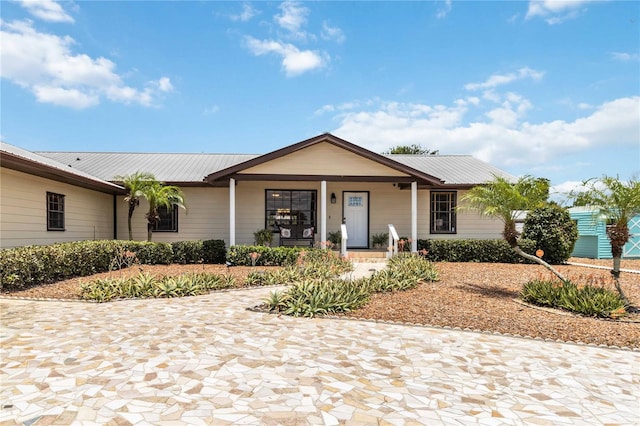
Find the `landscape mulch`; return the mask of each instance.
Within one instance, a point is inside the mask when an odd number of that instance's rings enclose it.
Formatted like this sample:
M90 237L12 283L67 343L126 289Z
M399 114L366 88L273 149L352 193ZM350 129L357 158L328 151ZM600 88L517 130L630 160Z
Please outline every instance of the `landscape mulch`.
M532 279L552 277L545 269L537 265L524 265L477 263L444 263L436 263L440 276L439 282L421 284L415 289L403 292L373 295L369 305L344 316L351 318L358 318L467 329L564 341L640 349L640 315L635 313L618 320L606 320L580 316L563 311L529 306L519 301L518 296L523 284ZM228 267L221 265L139 265L128 269L72 279L12 292L3 292L2 296L41 299L79 299L79 283L98 278L133 276L142 271L157 275L174 275L189 272L211 272L236 276L239 282L251 271L271 269L262 267ZM609 271L576 266L559 265L558 270L577 283L588 282L614 289ZM640 274L622 273L621 282L622 288L633 305L640 307ZM610 267L611 261L571 258L574 262L595 264ZM622 268L640 270L640 260L624 260Z

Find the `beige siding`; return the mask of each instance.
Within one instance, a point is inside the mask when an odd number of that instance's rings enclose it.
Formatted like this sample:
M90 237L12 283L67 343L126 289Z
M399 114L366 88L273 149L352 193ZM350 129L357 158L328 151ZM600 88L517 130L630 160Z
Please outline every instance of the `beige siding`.
M303 175L340 175L363 176L408 176L403 173L360 156L328 143L320 143L256 166L244 170L241 174L280 174Z
M501 221L483 216L473 211L459 211L457 214L457 230L456 234L430 234L430 191L418 191L419 213L420 211L418 223L419 235L420 239L497 239L502 238L503 225ZM458 205L463 204L459 201L465 192L461 190L457 192ZM423 214L420 212L427 212L427 214Z
M113 239L113 196L2 168L0 178L1 191L0 220L1 248L31 244L50 244L55 242L94 239ZM342 219L342 200L344 191L368 191L370 207L369 235L388 232L388 223L394 224L401 236L411 236L411 190L402 190L390 183L371 183L327 182L327 233L339 230ZM179 210L178 232L155 232L152 241L163 242L204 239L221 239L229 243L229 203L228 188L183 188L189 211ZM272 181L263 182L239 181L236 187L236 244L253 244L253 233L264 227L265 215L265 189L300 189L315 190L320 198L320 182L294 182ZM420 190L418 194L418 235L420 239L501 238L502 222L483 217L473 212L458 212L457 234L429 234L429 224L430 192ZM66 231L46 231L46 195L47 191L65 195L65 219ZM143 241L147 239L145 214L149 205L142 199L140 205L134 212L133 221L134 239ZM127 204L120 195L116 200L117 212L117 235L119 239L128 239L127 218ZM337 201L334 205L329 202L332 192L336 195ZM458 200L463 195L464 191L458 191ZM318 200L318 216L320 213L320 200ZM279 243L274 235L274 244Z
M155 242L169 242L191 240L224 239L228 244L229 238L229 205L228 188L199 187L195 188L182 188L188 210L178 209L178 232L154 232L152 239ZM135 209L132 220L133 240L146 241L147 237L147 222L145 215L148 210L148 203L142 198L139 206ZM128 239L128 228L127 224L128 206L123 197L118 197L117 205L118 239Z
M327 182L327 232L334 232L340 229L342 221L342 203L343 191L369 191L370 214L369 219L369 235L388 232L388 224L394 224L400 236L411 237L411 190L402 190L390 183L361 183ZM265 189L301 189L316 190L318 195L318 226L317 233L319 233L320 207L320 182L239 182L236 188L236 225L236 244L253 244L253 232L264 227L265 213ZM418 238L423 239L460 239L467 238L486 239L501 238L502 222L484 217L474 212L458 212L456 234L429 234L430 192L421 190L418 194ZM337 204L330 204L331 193L336 193ZM459 199L465 191L458 191ZM279 242L274 235L274 245ZM317 234L317 241L321 238ZM224 214L228 214L228 209Z
M113 238L113 196L63 183L0 167L0 247L4 248L27 245L44 245L59 242ZM47 231L46 195L47 191L65 195L65 231Z

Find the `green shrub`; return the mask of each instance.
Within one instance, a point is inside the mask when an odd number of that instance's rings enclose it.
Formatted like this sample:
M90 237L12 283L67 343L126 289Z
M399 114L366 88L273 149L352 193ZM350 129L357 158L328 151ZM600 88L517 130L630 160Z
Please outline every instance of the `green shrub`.
M204 263L204 245L202 241L198 240L193 241L186 241L172 242L171 245L173 254L172 259L172 263L183 264Z
M372 292L390 292L407 290L416 287L420 281L425 281L429 282L439 280L438 273L433 264L423 257L408 253L400 253L388 261L387 268L372 275L369 279L369 285Z
M340 244L341 244L341 231L340 230L333 232L329 232L327 236L328 241L335 245Z
M0 278L1 288L8 289L19 289L28 286L37 285L80 276L85 276L107 271L116 266L112 264L113 260L125 251L133 252L140 263L151 264L170 264L172 257L172 250L170 244L162 243L139 242L116 240L102 240L100 241L81 241L55 244L47 246L27 246L0 250Z
M577 225L571 218L568 210L557 205L550 205L535 209L528 213L524 223L522 238L528 239L534 241L537 249L542 249L544 252L542 259L551 264L558 264L563 263L571 256L578 236Z
M270 311L279 312L289 315L310 317L351 311L359 308L368 302L372 293L405 290L417 286L420 280L429 281L434 281L438 279L437 272L431 263L419 256L408 254L401 254L390 260L386 269L373 275L372 277L355 280L344 280L338 279L336 274L345 272L339 268L344 265L330 259L331 254L324 253L324 257L320 254L315 253L311 256L320 256L319 260L304 259L296 280L292 287L285 292L273 292L265 302L267 307ZM337 266L336 270L332 271L332 266Z
M516 253L505 240L499 239L489 240L471 239L457 240L432 239L428 240L418 240L418 251L427 250L426 258L431 261L436 262L478 262L501 263L532 263ZM534 254L536 249L535 242L521 238L519 241L520 248L527 253Z
M287 315L309 317L346 312L356 309L364 305L370 299L370 294L366 286L357 281L346 281L335 279L326 279L304 279L294 284L286 293L282 301L272 294L270 298L271 302L270 309L280 311Z
M171 244L167 243L125 241L123 241L123 246L130 251L135 252L138 259L142 264L171 264L173 256Z
M372 245L375 247L386 247L388 243L389 236L388 232L384 233L374 234L371 236L372 240Z
M227 253L225 243L223 240L204 240L203 243L203 257L204 263L209 264L221 264L225 263Z
M254 244L260 246L271 246L273 238L273 234L271 230L267 229L262 229L255 232L254 233Z
M618 293L603 288L590 285L579 287L569 281L564 282L538 279L525 283L520 296L525 302L537 305L563 309L584 315L608 318L623 315L626 307Z
M232 276L201 272L202 273L191 273L175 276L154 277L146 273L141 273L131 278L99 279L82 284L80 288L80 297L85 300L100 302L106 302L118 299L135 298L167 298L192 296L205 294L212 290L228 288L236 286L235 280Z
M276 247L254 246L231 246L228 251L226 257L227 262L236 266L252 266L251 253L257 253L260 255L254 264L257 266L286 266L295 264L301 251L309 251L314 250L309 248L289 247Z

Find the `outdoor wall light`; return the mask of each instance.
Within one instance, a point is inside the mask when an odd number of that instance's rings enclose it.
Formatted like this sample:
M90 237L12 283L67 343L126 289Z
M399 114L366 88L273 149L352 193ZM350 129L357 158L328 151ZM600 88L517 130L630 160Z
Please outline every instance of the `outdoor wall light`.
M336 204L337 200L335 193L332 193L330 199L331 204Z

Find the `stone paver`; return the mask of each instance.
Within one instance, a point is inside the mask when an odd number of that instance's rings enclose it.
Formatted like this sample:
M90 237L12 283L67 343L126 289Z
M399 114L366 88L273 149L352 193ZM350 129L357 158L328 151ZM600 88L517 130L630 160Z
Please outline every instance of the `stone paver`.
M274 289L264 288L180 299L136 300L105 304L0 300L2 324L0 331L0 423L34 425L130 425L281 424L370 425L374 424L565 425L639 424L640 388L638 352L523 339L461 331L337 319L302 319L251 312L244 309L257 304Z

